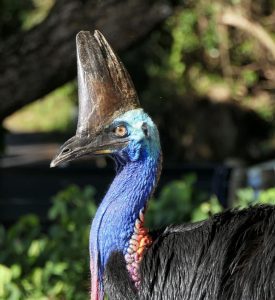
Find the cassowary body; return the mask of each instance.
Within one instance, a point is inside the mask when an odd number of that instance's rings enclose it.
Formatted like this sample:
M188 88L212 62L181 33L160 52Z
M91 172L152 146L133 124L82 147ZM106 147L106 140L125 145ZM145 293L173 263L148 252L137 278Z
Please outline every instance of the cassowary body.
M103 299L104 292L112 299L212 299L275 299L274 254L274 235L275 213L272 206L256 207L240 211L229 211L215 216L209 220L197 223L172 226L157 232L149 232L144 226L144 215L147 203L154 190L160 174L162 157L158 131L150 117L141 109L129 76L122 64L101 34L97 32L93 36L87 32L80 32L77 39L80 110L77 134L62 146L59 155L52 161L52 166L85 155L110 155L116 163L116 176L98 209L91 226L90 243L91 278L91 299Z
M110 295L110 299L148 299L219 300L246 300L275 299L275 270L274 266L275 248L274 232L275 214L274 208L270 206L263 206L246 209L241 211L229 211L216 215L210 219L199 223L174 226L169 227L162 231L152 234L154 241L141 262L140 269L141 284L138 292L134 289L126 271L122 255L118 253L112 255L106 267L106 278L105 283L106 293Z

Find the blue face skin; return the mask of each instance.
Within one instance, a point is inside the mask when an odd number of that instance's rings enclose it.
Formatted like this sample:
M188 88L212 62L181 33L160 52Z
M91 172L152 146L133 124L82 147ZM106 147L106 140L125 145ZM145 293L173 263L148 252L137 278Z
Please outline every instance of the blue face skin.
M128 162L133 162L137 161L142 153L153 158L157 158L160 152L160 144L158 131L156 126L153 122L151 118L141 109L135 109L128 112L118 118L114 120L113 125L123 125L126 127L130 141L128 145L124 149L113 154L114 159L121 160Z
M135 222L138 217L140 211L146 204L156 184L159 172L161 151L158 131L155 125L149 116L141 109L135 109L128 112L114 120L112 125L117 126L121 125L126 126L129 142L125 148L112 154L117 166L117 174L97 211L96 215L93 221L90 236L90 253L92 270L98 270L97 278L100 290L103 291L103 285L102 280L105 266L110 256L113 251L120 251L125 255L133 232Z

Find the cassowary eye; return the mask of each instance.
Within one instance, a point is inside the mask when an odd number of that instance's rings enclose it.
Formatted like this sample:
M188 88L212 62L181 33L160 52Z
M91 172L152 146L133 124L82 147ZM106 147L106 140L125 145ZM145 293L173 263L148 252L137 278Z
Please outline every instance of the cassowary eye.
M118 125L120 126L117 126L114 130L115 135L118 137L125 137L128 133L126 127L122 125Z

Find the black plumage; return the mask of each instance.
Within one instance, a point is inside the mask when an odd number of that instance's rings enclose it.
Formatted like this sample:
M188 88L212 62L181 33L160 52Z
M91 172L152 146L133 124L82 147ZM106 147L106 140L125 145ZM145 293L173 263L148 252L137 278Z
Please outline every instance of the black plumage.
M138 291L134 288L127 272L123 255L119 253L113 253L108 262L105 272L105 290L111 299L150 299L159 300L164 299L203 300L256 300L275 299L275 270L274 266L275 258L275 210L273 206L256 206L241 210L231 210L218 214L207 220L198 223L170 226L155 235L158 236L146 253L140 265L141 285Z

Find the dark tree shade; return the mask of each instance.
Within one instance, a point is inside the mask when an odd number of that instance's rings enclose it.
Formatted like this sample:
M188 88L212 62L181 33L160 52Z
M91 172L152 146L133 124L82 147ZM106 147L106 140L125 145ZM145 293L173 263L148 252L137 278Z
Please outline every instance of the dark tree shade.
M160 1L134 0L93 1L69 0L58 0L44 22L27 32L21 32L7 39L0 47L0 71L1 75L0 82L0 120L27 104L41 97L75 77L76 69L75 37L77 32L81 30L91 30L98 29L102 31L116 50L122 50L128 47L150 32L156 25L170 15L172 8Z

